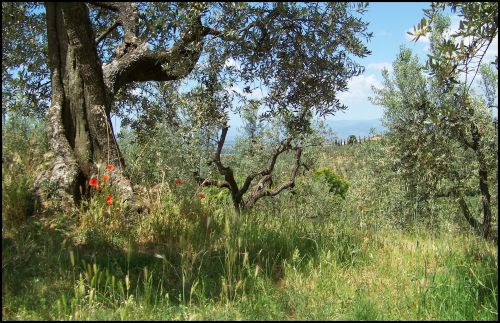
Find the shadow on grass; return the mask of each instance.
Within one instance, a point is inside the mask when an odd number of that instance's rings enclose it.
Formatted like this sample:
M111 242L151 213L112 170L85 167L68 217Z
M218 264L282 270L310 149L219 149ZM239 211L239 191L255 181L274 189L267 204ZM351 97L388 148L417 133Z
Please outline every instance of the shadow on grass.
M258 265L260 278L277 284L283 277L282 260L290 259L296 249L307 258L313 259L318 256L318 243L297 231L293 232L283 229L254 224L231 231L230 237L226 239L221 231L211 236L205 234L194 243L175 236L167 242L151 243L140 243L130 242L127 248L120 247L113 238L92 230L85 232L85 243L77 244L64 228L48 224L36 218L29 218L23 224L2 237L2 295L11 298L10 307L21 303L30 308L51 308L62 293L72 296L80 274L85 275L89 265L95 265L102 271L107 271L118 281L124 282L127 275L130 282L130 290L142 298L146 297L153 303L155 298L166 296L158 294L160 289L169 294L169 302L175 304L191 301L190 297L206 299L219 300L223 292L222 278L234 286L239 281L247 281L243 288L250 292ZM144 292L146 279L156 292ZM197 284L197 292L191 295L190 290Z

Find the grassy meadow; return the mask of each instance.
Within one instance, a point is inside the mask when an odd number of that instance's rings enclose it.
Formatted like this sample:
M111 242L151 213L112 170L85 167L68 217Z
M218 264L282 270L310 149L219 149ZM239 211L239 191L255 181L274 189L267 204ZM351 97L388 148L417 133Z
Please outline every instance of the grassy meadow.
M172 177L140 195L149 208L149 213L131 217L124 216L123 206L118 203L109 206L96 196L81 206L77 213L71 215L56 211L28 216L35 208L29 190L43 162L44 144L35 127L15 135L4 132L4 156L11 159L2 164L2 315L5 320L498 320L498 251L496 245L475 235L452 202L444 199L432 206L430 216L420 217L416 206L405 204L399 196L401 191L384 162L384 142L379 141L339 147L313 148L310 154L316 161L315 167L327 167L347 180L350 186L344 199L333 198L324 183L305 171L297 180L296 187L273 198L259 200L255 208L237 216L226 193L214 188L202 190L207 197L201 200L193 183L186 179L184 185L175 185Z

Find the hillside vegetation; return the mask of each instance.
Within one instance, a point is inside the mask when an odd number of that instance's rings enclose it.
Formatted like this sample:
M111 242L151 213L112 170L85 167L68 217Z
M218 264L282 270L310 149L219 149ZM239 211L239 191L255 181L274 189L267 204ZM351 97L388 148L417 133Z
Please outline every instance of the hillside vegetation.
M2 270L3 318L18 320L40 319L45 320L195 319L334 320L340 319L439 320L495 320L498 316L498 257L496 245L474 234L450 199L442 199L424 219L402 200L401 187L389 168L385 156L385 140L348 146L324 148L310 151L315 160L314 169L329 169L349 183L345 199L331 191L328 181L311 170L298 177L296 187L273 198L260 200L256 207L238 216L234 211L226 192L216 188L205 188L201 199L193 181L187 178L177 185L174 177L166 176L156 190L145 192L140 196L149 204L149 213L123 220L120 205L109 206L98 193L75 214L56 213L29 215L35 206L29 203L29 189L45 151L41 126L22 129L20 120L16 127L4 127L3 140L6 161L2 164ZM142 161L136 158L135 163L138 172ZM155 172L144 165L143 172ZM284 162L279 170L287 169Z
M417 40L425 36L425 51L402 44L393 59L386 57L395 42L372 43L374 19L387 20L395 7L383 7L384 16L370 15L368 3L338 2L3 2L2 7L2 316L4 320L498 320L498 122L498 59L493 50L498 44L498 4L494 2L432 2L413 23L397 6L400 27L391 27L392 37L403 32ZM369 127L370 138L360 138L361 122L349 125L348 136L333 132L326 119L348 109L347 103L359 100L384 108L380 123ZM364 71L382 66L380 78ZM234 137L235 125L241 121L240 136ZM413 16L419 4L407 6Z

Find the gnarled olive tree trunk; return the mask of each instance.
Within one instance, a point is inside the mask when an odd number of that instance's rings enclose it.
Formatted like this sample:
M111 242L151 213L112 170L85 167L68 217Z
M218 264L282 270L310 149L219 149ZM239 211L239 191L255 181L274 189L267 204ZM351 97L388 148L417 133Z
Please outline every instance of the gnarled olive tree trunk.
M52 89L51 104L47 114L47 123L50 145L54 158L52 168L48 180L57 186L58 195L63 198L64 204L70 207L80 200L87 189L86 180L97 174L97 164L115 166L111 176L114 184L125 201L132 201L132 188L129 180L123 176L124 162L117 145L111 124L110 113L111 98L106 90L100 61L97 52L92 28L85 5L72 5L60 3L46 3L48 42L48 50Z
M139 81L166 81L181 78L190 73L200 56L202 44L201 39L208 33L201 24L201 19L195 19L192 25L169 50L153 52L149 50L146 42L140 40L137 34L138 16L136 7L131 3L116 3L94 3L104 8L118 13L119 19L110 29L122 24L124 31L124 43L119 46L115 59L109 64L102 66L97 50L97 42L105 37L109 30L96 39L92 27L87 6L83 3L46 3L47 32L48 36L48 57L52 87L51 102L47 115L47 124L51 150L54 158L50 170L38 178L35 184L36 191L42 199L46 197L47 187L55 187L55 193L62 201L65 209L72 209L83 196L88 188L86 181L97 174L97 165L113 165L115 169L111 173L111 179L121 198L127 205L137 208L131 184L124 174L124 161L117 144L111 124L110 113L113 95L126 84Z

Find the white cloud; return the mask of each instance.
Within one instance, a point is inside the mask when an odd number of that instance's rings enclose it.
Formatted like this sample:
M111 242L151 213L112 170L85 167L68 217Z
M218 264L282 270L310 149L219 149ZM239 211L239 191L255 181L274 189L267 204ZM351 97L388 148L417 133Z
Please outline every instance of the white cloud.
M339 100L347 105L360 103L368 101L367 99L372 93L371 87L373 86L380 87L381 85L380 81L376 78L374 74L368 75L362 75L354 77L349 81L348 86L348 92L343 92L338 95Z
M385 67L390 73L393 69L392 64L391 64L388 62L380 62L378 63L371 63L367 64L366 68L373 69L378 71L382 71Z
M350 119L354 119L358 120L365 119L375 119L380 118L383 114L383 110L381 107L373 105L368 98L374 95L372 91L372 86L378 87L382 87L381 81L377 78L375 74L370 74L366 75L360 75L351 79L348 84L348 91L340 93L338 96L340 103L345 104L349 110L338 112L333 119L337 120Z

